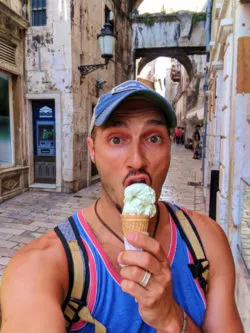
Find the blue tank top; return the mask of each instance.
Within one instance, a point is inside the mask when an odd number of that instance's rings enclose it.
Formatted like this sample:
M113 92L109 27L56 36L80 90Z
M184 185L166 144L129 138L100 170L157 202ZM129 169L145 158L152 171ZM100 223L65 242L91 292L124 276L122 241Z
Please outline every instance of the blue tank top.
M74 220L82 241L87 251L90 271L90 281L88 307L93 317L103 324L106 328L108 333L129 333L127 332L136 333L152 333L157 331L145 323L140 316L138 309L138 304L132 296L123 292L120 286L121 278L114 268L106 253L91 230L85 219L83 210L73 215ZM194 279L188 265L189 263L193 263L193 259L170 214L171 234L171 242L168 255L172 274L173 297L198 326L202 324L206 308L206 301L204 293L199 284L198 279ZM70 332L85 333L94 333L94 325L80 321L73 325Z

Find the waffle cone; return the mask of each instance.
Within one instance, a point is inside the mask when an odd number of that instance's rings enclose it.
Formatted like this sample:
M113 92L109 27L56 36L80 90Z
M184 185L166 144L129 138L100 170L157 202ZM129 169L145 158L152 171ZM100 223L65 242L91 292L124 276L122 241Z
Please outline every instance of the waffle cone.
M131 232L148 232L149 220L150 220L149 216L145 215L137 215L123 214L125 215L121 215L122 229L123 235L126 237L127 234Z

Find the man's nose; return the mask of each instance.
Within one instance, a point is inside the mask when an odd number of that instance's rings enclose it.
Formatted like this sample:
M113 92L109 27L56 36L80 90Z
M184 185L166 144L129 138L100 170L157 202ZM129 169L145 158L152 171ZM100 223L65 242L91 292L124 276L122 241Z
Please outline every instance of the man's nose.
M143 147L140 147L142 146L138 144L134 144L128 152L128 167L135 169L137 169L137 170L145 167L146 165L146 160L145 153Z

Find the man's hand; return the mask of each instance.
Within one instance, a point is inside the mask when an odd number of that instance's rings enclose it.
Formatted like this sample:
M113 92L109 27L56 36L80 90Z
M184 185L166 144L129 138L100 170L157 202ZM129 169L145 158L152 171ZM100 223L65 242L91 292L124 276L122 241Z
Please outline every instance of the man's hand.
M183 310L175 301L172 294L172 280L170 266L166 255L160 244L154 239L140 233L132 233L127 236L128 241L133 245L144 250L143 252L131 251L125 251L120 253L118 257L118 263L126 266L122 268L120 274L123 279L121 285L123 291L133 296L139 304L139 311L142 318L146 323L159 331L168 332L180 332L183 322ZM145 288L140 284L144 276L147 271L151 273L150 279Z

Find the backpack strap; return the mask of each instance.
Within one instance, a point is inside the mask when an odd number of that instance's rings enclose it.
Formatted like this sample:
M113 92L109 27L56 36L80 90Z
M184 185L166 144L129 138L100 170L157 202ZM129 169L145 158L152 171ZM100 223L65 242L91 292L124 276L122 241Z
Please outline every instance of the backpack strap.
M83 243L72 216L55 228L56 233L62 242L67 256L69 268L69 287L68 294L62 308L66 322L67 332L70 332L72 324L79 321L80 319L86 322L93 324L95 327L95 333L105 333L106 329L103 325L93 318L87 306L87 297L89 286L89 282L90 276L87 252Z
M165 202L164 203L169 211L179 231L181 236L185 242L193 258L194 262L193 264L188 264L194 278L198 278L199 283L205 294L207 293L208 276L209 268L209 263L207 259L203 245L199 235L191 219L187 213L178 206Z

